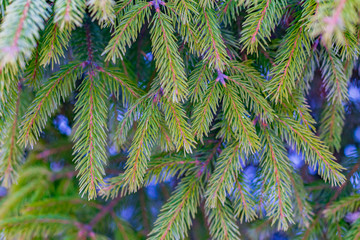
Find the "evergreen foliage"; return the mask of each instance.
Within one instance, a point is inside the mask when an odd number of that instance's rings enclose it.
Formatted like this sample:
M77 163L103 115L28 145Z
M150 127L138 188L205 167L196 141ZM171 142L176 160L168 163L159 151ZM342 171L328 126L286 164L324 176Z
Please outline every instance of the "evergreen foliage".
M290 238L309 239L360 239L360 218L349 220L349 215L359 210L360 198L356 185L360 171L357 152L351 157L343 157L344 131L351 107L348 89L358 76L359 66L360 0L317 1L275 0L65 0L0 0L0 182L8 191L8 195L0 200L0 236L9 239L144 239L159 240L182 239L258 239L277 231L285 232ZM142 219L125 220L125 209L135 209ZM290 156L295 155L305 164L299 168Z

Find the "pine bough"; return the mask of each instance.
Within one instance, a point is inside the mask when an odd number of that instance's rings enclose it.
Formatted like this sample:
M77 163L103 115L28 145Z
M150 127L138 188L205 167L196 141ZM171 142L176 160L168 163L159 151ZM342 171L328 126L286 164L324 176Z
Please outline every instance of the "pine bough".
M23 161L25 147L34 147L42 136L50 119L65 101L75 101L72 135L74 156L81 194L93 199L98 196L111 197L133 193L153 182L163 182L171 177L179 178L179 184L161 211L148 239L185 239L200 204L205 202L205 213L210 234L215 239L240 239L240 233L236 220L249 222L262 217L268 218L280 230L286 230L294 223L308 225L312 215L301 178L292 166L286 149L293 148L326 182L339 187L345 180L341 166L330 151L340 149L341 134L344 123L344 105L348 99L347 86L358 51L359 1L288 1L266 0L253 1L173 0L166 1L58 0L51 6L43 0L14 0L9 4L2 4L0 36L0 99L1 119L0 178L5 187L15 182L18 169ZM306 99L313 70L318 67L321 71L326 96L318 138ZM105 179L109 144L115 145L129 156L122 173L116 177ZM353 210L359 206L358 199L351 197L331 205L325 212L326 217L343 217L342 205ZM255 184L247 184L245 170L249 165L258 167ZM277 28L285 33L280 44L273 43L273 35ZM110 119L118 120L116 129L108 126ZM115 104L122 114L111 112L111 104ZM33 90L35 95L31 103L22 95L29 96ZM131 62L134 54L140 59L137 63ZM136 69L146 68L149 73ZM236 25L242 23L241 32ZM11 224L6 222L5 227L11 228ZM246 18L239 18L243 12Z

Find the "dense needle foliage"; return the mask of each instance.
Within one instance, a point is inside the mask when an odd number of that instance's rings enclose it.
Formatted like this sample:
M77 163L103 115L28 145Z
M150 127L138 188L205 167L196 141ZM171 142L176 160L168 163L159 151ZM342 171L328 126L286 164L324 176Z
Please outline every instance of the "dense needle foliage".
M271 239L279 235L292 239L360 239L360 197L358 185L360 169L357 151L344 154L344 145L352 142L352 130L359 124L360 103L349 101L349 85L357 85L360 26L360 0L151 0L0 0L0 182L7 192L0 202L0 238L9 239L145 239L154 240L187 239Z

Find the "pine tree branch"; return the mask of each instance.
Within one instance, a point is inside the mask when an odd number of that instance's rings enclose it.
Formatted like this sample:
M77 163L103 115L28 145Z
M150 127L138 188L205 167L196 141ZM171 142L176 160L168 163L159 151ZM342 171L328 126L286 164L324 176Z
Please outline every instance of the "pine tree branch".
M259 137L257 136L255 128L250 118L249 119L249 114L244 107L241 102L241 100L237 93L237 89L234 84L229 83L226 87L227 88L221 91L224 92L223 107L224 115L228 122L232 130L235 134L236 140L242 144L242 149L247 155L251 152L255 152L259 149L258 147L260 144Z
M130 47L132 42L135 41L141 28L144 23L146 18L148 18L149 14L149 8L153 4L150 2L146 2L140 1L135 5L131 6L131 7L124 15L121 19L119 25L116 29L110 41L102 55L107 55L105 60L107 61L112 60L115 64L116 58L123 59L126 51L126 47Z
M228 64L229 60L221 34L219 24L215 21L216 17L214 11L214 10L207 8L203 8L203 9L197 20L200 24L198 29L199 33L198 42L200 50L204 60L209 63L209 68L213 68L222 72L223 72Z
M254 110L255 113L260 115L262 120L267 121L272 121L274 113L272 112L274 112L270 105L257 89L252 86L247 82L240 76L230 76L228 79L240 87L236 89L243 93L240 95L244 97L241 98L246 102L250 109Z
M188 94L188 87L185 74L183 61L179 55L177 43L175 42L174 29L172 25L172 19L168 16L158 10L152 22L152 27L150 31L151 35L152 48L155 59L155 63L162 88L165 95L174 102L184 102Z
M108 79L108 85L110 90L114 95L118 97L119 95L119 89L123 89L123 102L129 101L133 101L134 99L138 99L143 93L129 77L122 73L116 68L104 67L97 66L97 70L101 72L106 76L103 77Z
M226 147L222 152L217 162L216 167L214 172L210 177L205 195L206 197L206 207L214 208L218 202L224 204L226 197L226 193L230 194L232 190L236 180L238 176L238 172L242 169L242 165L244 162L244 156L242 156L241 150L242 144L235 143Z
M295 147L299 153L301 152L305 157L305 161L313 167L317 166L318 172L325 181L330 181L331 185L340 185L345 181L345 177L339 172L344 168L336 162L334 157L319 139L307 128L288 118L279 117L277 120L280 125L286 131L281 134L283 139L287 139L291 145Z
M266 203L267 214L272 220L273 225L278 220L277 228L279 229L288 230L289 224L293 223L293 216L291 200L291 182L289 179L288 173L290 169L289 162L286 155L285 148L278 138L274 133L267 129L263 128L263 134L262 144L265 148L262 156L261 165L261 174L263 178L267 183L265 187L265 195L268 195L267 204Z
M191 153L194 146L195 141L193 137L193 132L192 134L190 126L187 122L185 112L182 108L180 104L174 103L169 99L165 95L164 97L165 101L163 101L162 107L165 114L165 120L169 128L174 143L178 152L182 146L186 153Z
M168 240L176 238L183 238L187 236L187 230L191 225L191 218L194 218L197 211L197 208L200 202L200 197L202 190L202 183L197 177L190 175L186 176L188 177L183 178L181 182L177 187L170 198L167 202L162 208L154 227L149 236L149 240Z
M40 43L38 42L33 54L32 58L28 64L25 70L24 77L24 81L28 83L31 86L37 89L39 87L40 83L39 83L41 78L43 74L43 70L40 65L40 51L41 51L40 47Z
M82 68L86 65L83 63L73 63L63 67L58 73L51 78L49 80L39 91L35 99L28 110L22 123L20 129L19 143L26 146L28 145L33 146L37 140L42 130L45 126L48 118L55 110L59 106L61 98L64 100L71 92L75 84L76 77L82 72Z
M49 25L45 28L44 35L42 38L42 41L40 55L40 64L44 66L51 64L52 69L55 64L60 64L60 58L64 58L64 50L66 50L70 39L70 33L67 29L61 30L58 25L53 23L53 19L51 17Z
M267 44L267 42L270 38L271 34L280 20L283 14L285 8L287 4L287 1L265 0L258 3L256 1L248 10L247 18L243 24L242 35L240 42L244 45L243 48L247 50L248 53L253 53L257 51L258 45L263 49Z
M295 82L301 75L306 62L310 55L312 40L308 33L306 27L309 23L309 19L313 16L316 8L316 2L311 0L302 2L303 9L301 13L296 16L292 26L288 29L276 56L276 66L271 69L271 79L268 84L267 90L272 96L272 100L279 102L288 101L288 97L291 93L295 86Z
M80 90L75 107L75 124L76 130L73 137L74 145L74 152L75 156L74 161L76 164L76 170L79 170L78 176L80 177L80 191L83 195L87 194L89 199L94 199L97 195L96 189L104 185L103 176L105 174L104 167L107 159L106 152L106 134L107 128L106 123L107 119L107 109L103 107L105 104L105 94L104 83L93 72L89 72L86 78L80 87Z
M235 211L236 216L239 217L241 224L244 220L246 222L250 222L254 220L258 217L256 211L255 213L256 206L255 208L255 203L253 199L253 197L246 188L243 178L240 175L236 180L235 184L236 190L233 191L234 198L233 203L233 208Z
M200 102L204 97L208 84L208 80L213 78L212 74L209 68L208 67L208 62L202 61L196 65L194 70L191 73L189 79L190 99L191 102L194 103Z
M235 240L240 239L240 234L234 215L232 207L229 201L227 201L224 203L217 202L216 207L214 208L206 208L207 221L209 225L210 232L212 239L219 240Z
M152 148L155 144L157 136L159 129L159 125L158 121L160 113L152 101L150 100L146 107L135 134L129 153L129 158L126 164L126 167L124 175L124 184L126 188L128 188L129 192L134 192L138 190L143 183L147 167L147 163L150 159L151 152Z
M115 13L114 9L115 3L115 1L111 0L90 0L86 2L86 3L91 13L90 14L93 20L98 20L99 24L101 25L114 24Z
M11 117L5 119L4 127L1 131L1 135L3 139L0 146L0 181L2 181L2 185L8 188L16 181L17 177L17 171L22 161L24 152L23 148L18 145L17 140L19 130L18 121L20 118L20 109L21 101L20 97L21 91L21 82L19 82L17 88L14 92L13 100L15 103L15 108L13 113Z
M208 86L203 101L197 104L194 108L193 116L194 116L193 122L193 126L194 132L195 137L201 141L203 141L203 135L207 136L210 130L210 124L212 123L213 119L218 107L219 101L222 96L221 87L220 89L220 84L215 81L211 81Z
M1 25L0 36L0 69L4 68L6 64L15 65L18 63L23 66L25 65L25 61L31 56L32 51L36 46L36 40L38 40L39 32L44 28L45 22L49 16L50 7L44 0L16 0L9 5L6 11L6 15ZM36 21L34 16L36 16Z
M54 19L54 23L58 24L58 27L59 25L61 31L70 31L76 27L80 27L82 25L83 17L85 10L86 5L84 0L60 0L55 2L54 13L55 11Z

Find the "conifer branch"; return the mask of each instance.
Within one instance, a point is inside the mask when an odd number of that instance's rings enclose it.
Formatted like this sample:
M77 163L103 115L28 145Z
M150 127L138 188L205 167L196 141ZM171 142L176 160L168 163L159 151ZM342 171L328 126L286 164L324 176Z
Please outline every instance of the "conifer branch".
M301 89L296 89L292 95L290 95L291 101L286 103L284 102L280 104L283 106L280 112L284 113L295 120L296 120L313 130L315 130L314 123L315 125L315 121L311 115L311 111L304 94Z
M195 68L191 73L189 77L189 81L190 97L191 102L194 103L200 102L204 97L207 87L209 79L213 79L212 73L209 68L207 63L203 59L202 61L198 63L195 67Z
M156 156L152 156L148 168L146 169L146 173L144 177L144 186L154 182L160 183L165 181L172 177L180 176L194 170L194 169L198 169L198 166L203 166L200 161L187 157L181 156L182 157L174 156L168 156L158 155ZM128 189L127 185L124 185L124 174L121 174L115 177L109 179L109 184L103 191L102 195L107 198L115 198L120 192L122 196L126 195Z
M316 217L311 224L306 230L300 237L303 240L314 238L316 238L316 233L318 233L321 228L320 223L320 216L316 216Z
M215 0L199 0L199 4L201 8L207 8L211 9L215 7Z
M119 14L127 7L132 3L133 3L134 0L127 0L125 1L121 1L117 2L115 7L116 11L115 15L116 14L117 15Z
M286 155L285 149L279 138L271 130L263 128L262 130L263 134L262 143L264 147L261 163L261 173L262 177L267 184L265 188L265 195L267 195L266 204L267 215L271 218L273 224L277 221L277 229L288 230L289 224L293 223L293 213L291 201L291 182L288 173L290 169L289 161Z
M199 14L197 8L196 2L192 0L177 0L174 4L174 8L170 8L175 14L175 18L174 22L178 22L178 29L177 29L179 33L182 37L184 41L185 42L189 43L189 44L191 48L194 53L199 51L198 42L198 40L195 33L195 27L193 21L193 16L197 16Z
M360 237L360 221L358 218L352 225L350 229L346 235L345 235L344 239L359 239Z
M111 93L115 95L118 99L120 94L120 90L123 90L121 96L122 94L122 99L124 104L127 102L131 102L139 98L143 93L143 91L137 87L133 80L120 71L120 69L107 67L102 67L98 66L97 70L104 74L100 75L105 79L107 79L106 83Z
M49 229L51 229L51 235L55 236L61 233L66 229L77 230L75 229L83 227L83 225L73 220L73 218L69 218L65 216L44 215L42 216L21 216L10 218L0 221L1 228L7 229L6 236L12 238L30 238L34 236L34 234L28 234L33 232L37 232L39 236L45 235L45 233L49 232ZM28 229L28 231L20 231L24 229Z
M104 184L103 175L105 174L104 167L107 161L106 151L107 111L105 107L105 92L104 83L91 70L86 77L79 88L80 92L77 97L77 101L75 107L75 134L73 135L74 149L76 168L79 171L77 176L80 177L80 191L83 195L87 194L89 199L94 199L97 195L97 188Z
M346 181L337 189L335 193L332 197L327 204L328 207L330 204L331 203L338 198L340 194L348 184L350 181L353 175L359 170L360 166L360 162L358 162L353 166L352 165L351 170L346 176Z
M328 219L332 221L338 221L343 218L344 218L347 213L357 211L360 206L360 198L359 194L354 194L353 196L349 196L344 198L338 201L333 203L326 208L323 213L327 219Z
M228 200L223 204L218 201L215 208L206 208L207 221L208 221L210 232L212 239L219 240L235 240L240 239L240 234L233 211L232 206Z
M189 174L188 176L182 179L182 180L175 190L170 198L167 202L162 208L159 215L157 220L156 220L154 229L151 232L149 236L149 240L160 240L181 239L186 237L188 228L191 226L191 218L194 218L197 211L198 206L200 202L200 197L203 190L202 182L193 175Z
M267 101L256 88L253 87L251 83L241 76L230 76L229 79L231 81L239 87L232 86L236 89L236 90L242 93L241 95L242 100L246 103L249 108L255 112L255 114L260 115L261 119L267 122L268 121L272 121L274 115L274 111L270 105Z
M268 84L267 90L272 96L272 100L275 100L277 102L287 101L293 90L295 86L295 80L300 76L305 65L306 59L310 56L311 42L310 38L305 29L300 19L297 19L292 27L289 28L287 33L284 38L283 42L278 52L276 59L276 66L272 68L271 79Z
M152 147L154 146L157 139L159 128L159 123L160 113L153 102L150 100L148 102L135 134L134 138L129 151L129 157L127 162L125 171L124 176L124 185L128 188L129 192L136 192L140 188L143 183L148 163L150 159Z
M19 130L18 122L20 117L21 111L21 101L20 97L21 91L21 82L19 82L17 90L13 90L13 99L15 106L12 116L5 119L5 123L1 127L1 132L2 140L0 143L0 181L2 182L2 186L9 188L12 184L16 182L17 178L17 171L23 159L24 149L17 143L17 139Z
M237 142L242 143L242 150L247 154L256 152L259 148L260 144L259 142L259 138L256 133L254 125L249 117L249 114L246 110L242 104L241 100L237 93L237 89L235 84L230 83L226 85L226 90L223 90L224 94L223 103L223 107L224 115L228 122L231 128L235 135Z
M111 23L109 24L114 24L114 20L115 16L114 9L115 1L111 0L90 0L86 2L87 7L88 6L91 13L91 18L92 16L93 20L98 20L100 24L105 24Z
M54 23L58 25L60 28L60 30L66 30L70 31L76 27L80 27L82 24L84 14L86 5L84 0L60 0L55 2L54 13Z
M330 49L325 46L325 51L323 51L322 58L323 60L321 68L325 89L327 93L327 97L328 103L325 107L322 113L321 123L320 128L320 136L324 141L331 149L335 148L336 151L339 151L341 138L342 129L344 124L345 112L343 104L348 100L348 95L347 84L348 80L344 72L344 67L341 61L335 54L332 49Z
M359 206L356 193L356 181L359 164L354 164L355 157L343 159L343 153L332 155L331 150L341 150L341 141L349 145L353 138L341 139L342 129L351 130L356 124L344 125L344 118L356 114L355 84L348 90L349 79L356 79L360 36L358 16L360 5L356 0L321 1L313 0L296 1L266 0L167 0L57 0L49 5L43 0L0 0L0 180L7 186L16 181L1 201L0 211L2 238L35 238L104 239L108 237L126 239L139 239L149 232L149 240L161 240L197 238L205 227L212 239L241 239L238 222L246 224L243 238L271 237L276 231L286 231L287 238L321 239L334 238L357 238L360 221L347 222ZM163 206L151 231L149 221L163 199L168 199ZM202 202L200 218L196 218L192 232L188 233L199 206ZM71 170L69 146L73 148L75 170ZM133 220L134 230L121 217L129 214ZM316 177L314 171L326 182L339 187L335 191ZM354 166L348 175L346 180L341 171L350 166ZM81 193L94 201L81 201L77 185ZM319 76L325 86L316 92L319 82ZM33 147L41 137L40 143L33 149L23 150L28 146ZM96 200L97 196L105 198L109 203ZM138 212L145 221L136 221ZM168 191L177 184L171 197ZM26 156L28 163L19 168ZM24 83L21 88L17 89L19 80ZM320 129L316 123L314 119L320 119ZM308 166L299 167L303 160ZM318 211L312 215L312 207ZM114 64L119 57L122 62Z
M182 146L184 148L184 152L188 153L192 153L192 148L194 148L195 141L193 137L190 126L186 120L187 118L184 111L179 103L174 103L169 99L164 96L162 103L162 108L164 112L165 116L165 120L172 136L173 141L178 152Z
M210 68L214 67L213 68L222 72L228 64L229 61L227 51L226 53L226 48L221 35L220 28L217 22L214 10L209 8L203 8L198 18L197 22L199 22L198 34L199 34L198 38L199 40L198 42L201 54L204 60L208 62Z
M244 80L247 79L251 79L250 84L260 88L262 90L263 90L265 86L265 82L263 78L258 71L254 68L253 63L254 65L253 61L249 60L245 61L237 61L233 60L229 63L230 67L230 71L233 73L230 75L240 75Z
M168 152L172 152L176 151L176 147L172 139L170 131L168 126L166 125L165 118L164 114L162 114L162 117L159 122L160 122L160 135L158 139L159 144L162 151Z
M347 0L340 0L338 1L324 1L320 2L317 11L316 15L311 19L311 28L313 36L322 35L322 41L327 47L331 47L332 43L338 44L341 46L346 46L346 34L353 34L356 32L356 28L354 27L359 21L359 17L357 13L360 5L357 1Z
M150 2L146 2L140 1L135 5L131 6L131 7L124 15L121 19L119 24L116 29L112 37L103 54L104 56L106 53L106 61L112 60L115 64L116 58L124 59L123 58L126 52L126 47L130 47L131 45L136 39L141 28L145 21L149 17L150 11L149 7L153 4Z
M219 129L217 135L215 136L219 139L225 139L223 140L227 142L231 142L236 138L235 134L231 128L231 127L227 119L225 117L224 119L223 113L221 113L218 115L216 120L221 120L215 124L211 130Z
M305 157L305 161L312 167L316 169L317 167L317 171L326 182L329 181L332 186L341 185L345 180L345 176L340 172L344 168L336 162L334 157L329 151L327 147L321 142L319 138L312 133L309 129L300 124L295 121L288 118L279 117L277 121L280 125L285 131L281 134L283 139L287 140L289 144L296 148L297 152L300 153L301 152Z
M308 227L310 224L313 215L309 201L309 197L304 186L303 180L302 179L300 175L294 172L293 173L289 173L289 174L293 188L294 203L297 202L293 206L296 218L298 218L299 224L302 226Z
M116 130L115 139L116 144L119 146L123 145L127 139L128 133L133 125L134 121L137 121L141 115L140 113L144 111L145 107L143 106L144 102L144 98L139 98L141 99L137 100L134 104L129 107L119 124Z
M49 63L53 69L54 64L60 64L60 58L64 58L64 48L66 51L70 37L70 33L67 29L61 30L57 23L53 23L53 19L51 17L50 22L45 29L43 38L42 39L41 49L39 59L40 65L47 66Z
M341 136L344 124L345 117L345 113L344 106L340 103L327 103L324 108L321 115L321 124L319 129L320 137L324 142L328 146L329 146L331 150L335 149L336 151L340 151L341 140Z
M0 34L0 70L7 64L15 65L18 63L23 66L25 65L25 61L31 56L33 50L36 46L36 41L39 37L39 32L44 28L45 22L49 16L50 6L43 0L15 0L6 8L6 15L1 25Z
M203 140L203 135L207 136L210 129L210 124L212 123L213 119L218 107L219 101L222 95L221 91L220 84L215 81L211 81L208 86L208 88L205 93L203 101L199 103L195 106L193 116L195 116L193 120L193 126L195 137L201 141Z
M223 205L225 201L227 193L230 194L236 181L238 174L242 167L245 161L245 157L241 151L243 147L241 143L232 143L223 150L218 159L214 173L210 177L205 195L206 195L206 206L212 208L216 207L218 203Z
M348 99L347 86L347 81L346 76L344 72L344 67L340 60L331 49L325 47L325 51L323 51L322 58L323 59L321 68L324 81L325 88L328 94L327 99L333 103L340 103L345 101Z
M196 15L195 16L199 14L197 9L196 8L196 2L193 0L175 0L175 11L178 15L180 19L180 22L184 23L182 24L187 24L192 22L192 19L194 15Z
M149 168L147 170L144 183L149 184L153 182L158 183L163 182L168 179L175 176L180 176L185 174L196 166L200 165L202 163L199 161L189 157L167 156L161 156L156 157L152 158L149 164Z
M0 102L0 134L3 128L4 130L4 123L5 125L7 119L9 119L13 118L13 112L14 114L16 108L17 90L18 82L12 81L11 82L8 80L13 80L17 79L17 77L16 73L12 73L10 69L8 72L6 68L4 71L0 70L0 84L2 85L3 89L1 89ZM12 79L7 79L7 77L11 78Z
M233 208L237 217L239 218L240 222L241 223L245 221L246 222L250 222L256 219L257 218L257 214L254 209L256 209L254 200L252 194L247 190L245 182L243 177L242 177L240 173L238 177L236 180L235 185L235 189L233 192L234 199L233 200Z
M295 82L302 74L306 61L309 57L311 49L311 39L306 28L309 23L309 20L316 10L316 2L310 0L302 2L303 8L301 15L297 15L292 25L288 30L277 53L276 60L276 65L273 67L270 75L271 79L267 87L268 92L272 95L272 99L276 102L282 102L283 100L287 100L292 91L295 86Z
M172 19L168 16L158 10L152 21L151 36L152 48L155 59L155 62L161 85L166 96L170 98L174 102L183 102L186 98L188 94L188 87L184 70L184 65L177 49L178 49L174 34L174 29L172 26Z
M48 118L56 109L59 105L62 98L63 102L69 95L72 91L74 87L76 79L82 72L82 68L85 66L84 63L74 63L63 66L59 72L49 79L49 81L41 88L37 94L35 99L29 108L25 115L24 119L21 124L20 130L19 141L20 144L26 146L28 145L33 146L39 137L42 130L45 126Z
M253 53L257 51L258 45L262 48L266 47L271 35L282 16L288 1L268 0L263 0L255 3L246 11L248 12L246 20L243 24L242 37L240 41L243 45L243 48L247 50L248 53Z
M92 33L90 27L88 23L85 23L84 26L86 42L87 56L87 62L88 60L91 65L94 60L94 53L92 37Z
M40 59L40 51L41 51L40 47L40 43L38 41L38 44L33 53L33 57L32 58L27 65L27 66L24 72L24 82L26 82L30 85L36 89L39 87L41 78L42 78L44 72L42 66L41 68Z
M240 13L241 9L241 3L237 1L233 0L226 0L220 7L219 11L220 13L220 18L221 22L224 22L225 26L229 25L233 24L232 23Z

